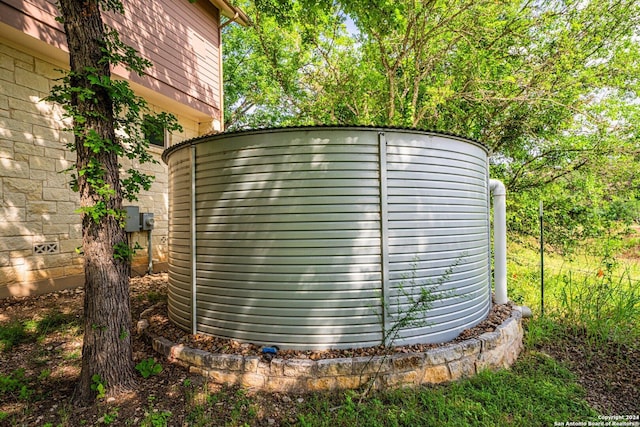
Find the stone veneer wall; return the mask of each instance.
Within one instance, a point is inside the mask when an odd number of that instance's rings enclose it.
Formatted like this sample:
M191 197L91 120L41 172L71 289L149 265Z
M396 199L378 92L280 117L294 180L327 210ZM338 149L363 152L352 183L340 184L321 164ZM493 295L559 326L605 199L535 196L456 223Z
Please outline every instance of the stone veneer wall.
M75 252L81 244L81 230L80 217L75 211L78 206L78 196L68 188L69 177L61 172L74 164L76 155L65 148L65 144L72 141L73 135L63 130L61 107L40 100L47 95L64 65L52 63L49 59L0 38L0 298L15 295L37 294L83 284L83 258ZM166 262L168 225L167 168L161 161L157 164L145 164L141 169L157 177L150 191L141 194L138 202L124 204L140 205L140 212L154 212L156 224L152 235L153 257L156 262ZM178 116L184 129L184 133L171 135L174 143L197 136L199 131L197 122ZM132 233L132 245L136 240L146 249L148 235L144 233ZM143 266L140 270L145 271L148 251L142 250L135 261ZM154 157L160 161L161 147L151 147Z
M459 343L448 344L420 353L398 353L385 356L342 358L317 360L273 358L269 363L258 356L216 354L175 344L162 337L151 337L153 348L169 360L187 366L191 372L203 375L218 383L238 385L251 388L276 392L301 392L340 389L355 389L373 380L373 388L379 388L443 383L473 376L481 370L507 368L515 362L523 346L522 310L518 307L513 310L512 315L493 331ZM143 333L146 324L144 318L139 325L139 332Z

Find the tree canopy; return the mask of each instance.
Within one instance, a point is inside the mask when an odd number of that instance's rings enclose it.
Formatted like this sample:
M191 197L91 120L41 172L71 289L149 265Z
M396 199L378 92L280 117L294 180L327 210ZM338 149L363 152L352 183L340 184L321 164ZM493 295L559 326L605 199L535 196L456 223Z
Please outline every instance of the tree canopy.
M254 21L250 29L229 26L225 30L226 125L229 129L314 124L355 124L411 127L449 132L479 140L488 145L492 153L493 175L504 180L517 205L511 227L528 229L537 216L537 198L547 198L551 210L557 205L559 223L586 237L585 220L594 224L593 214L629 218L640 195L640 180L634 172L640 158L639 144L640 4L632 0L531 1L409 0L291 1L256 0L242 5ZM608 208L623 203L627 208L607 213Z

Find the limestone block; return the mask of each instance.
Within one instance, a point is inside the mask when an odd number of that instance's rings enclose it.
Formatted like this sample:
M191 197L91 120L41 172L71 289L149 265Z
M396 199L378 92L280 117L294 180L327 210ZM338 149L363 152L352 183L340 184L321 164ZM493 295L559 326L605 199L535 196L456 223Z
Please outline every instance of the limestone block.
M81 239L82 237L82 228L81 224L71 224L69 228L69 232L68 237L70 239ZM80 221L79 217L78 219L78 223Z
M71 167L75 165L75 159L71 160L67 159L57 159L54 161L55 165L55 171L59 173L63 172Z
M482 344L482 351L484 352L495 348L499 345L501 336L500 332L494 331L492 332L488 332L481 334L478 338Z
M235 385L241 383L241 375L235 372L221 371L213 369L208 371L208 377L217 383L222 384Z
M81 265L73 265L69 266L65 266L64 269L64 275L67 276L78 275L82 275L84 272L84 267ZM79 258L81 259L79 260L83 262L83 258Z
M353 371L353 363L351 358L338 358L334 359L318 360L317 363L317 375L322 376L338 376L351 375Z
M21 222L26 220L27 214L27 210L23 207L19 207L8 205L4 200L0 200L0 216L4 221L11 222Z
M19 192L15 192L15 188L11 188L7 186L5 189L4 196L2 202L4 206L27 207L27 198L25 194Z
M20 60L25 62L34 60L32 59L34 58L30 55L21 51L8 46L7 44L0 43L0 53L4 54L14 59Z
M69 215L78 215L76 211L79 207L77 203L73 201L69 201L71 202L57 202L57 212L58 214Z
M284 376L301 377L314 375L315 373L316 362L311 360L297 359L293 359L291 360L286 360L284 364L283 370Z
M269 368L270 375L279 376L284 376L284 368L285 360L283 359L277 358L273 358L269 364L270 366L270 370Z
M369 381L370 377L369 375L348 375L336 377L336 387L339 389L354 389L359 387L365 384Z
M261 389L265 387L266 382L266 378L262 375L255 373L243 373L240 377L240 384L244 387Z
M32 143L26 142L14 142L13 145L15 152L18 153L27 154L31 156L39 156L44 157L44 147L39 146Z
M482 349L482 342L477 339L473 338L473 339L466 340L460 343L459 343L462 350L463 357L474 355L476 355L480 353Z
M55 214L43 219L44 224L65 224L67 225L80 223L81 220L79 214Z
M359 375L371 373L382 373L390 371L392 368L391 362L388 357L376 356L372 357L368 356L362 356L352 358L353 370L353 375Z
M30 201L25 203L30 214L38 215L47 214L54 214L58 212L58 206L56 202L50 201Z
M202 376L202 377L209 378L210 375L210 371L197 366L188 366L189 373L190 373Z
M9 71L13 71L15 67L14 66L14 58L9 56L10 55L0 55L0 69L8 70Z
M68 266L72 258L71 254L65 253L54 253L56 254L39 255L35 255L31 258L36 264L34 265L38 268L42 268L63 267Z
M260 357L256 356L245 356L244 359L243 369L242 370L246 373L257 373L258 371L258 366L260 362Z
M15 153L13 144L15 143L11 141L3 141L3 143L0 147L0 159L2 159L1 163L3 167L6 162L10 162L14 157L14 153Z
M59 140L60 132L59 130L44 126L34 124L32 131L36 142L47 147L55 148L59 148L60 146Z
M69 225L64 223L56 223L52 224L43 224L42 226L42 230L43 234L48 235L68 234L69 232Z
M382 381L386 387L395 387L403 385L414 385L418 382L419 376L417 371L413 370L412 371L402 372L387 373L382 376Z
M5 181L5 188L11 188L6 181L14 179L25 179L28 181L30 181L29 165L27 161L20 161L13 159L3 159L0 163L2 167L2 175ZM10 189L5 191L11 191Z
M44 181L46 185L47 183L47 174L48 172L44 170L34 169L30 169L29 174L31 175L29 176L31 180Z
M33 111L13 110L11 116L15 120L17 120L34 125L38 123L42 123L46 122L47 118L37 111L35 108L36 103L34 101L33 105L34 105ZM34 92L36 97L38 96L38 92ZM32 93L31 97L35 96L33 94Z
M36 97L40 98L37 92L27 87L8 81L3 81L3 91L8 97L23 100L31 99L31 97ZM29 131L31 131L31 122L27 122L30 124L25 124L23 129L7 126L8 129L17 130L25 130L28 128ZM0 120L0 128L2 124Z
M462 357L463 353L462 347L458 344L451 345L430 349L425 353L425 358L427 363L431 365L439 365L444 363L450 361L458 359Z
M136 332L139 336L140 335L149 327L149 323L148 319L142 319L138 321L136 325Z
M2 81L9 82L13 82L14 78L14 72L9 70L0 68L0 80ZM13 66L13 62L12 60L12 64Z
M47 171L46 176L46 182L44 182L44 188L63 188L72 193L70 189L69 183L71 178L71 175L54 171Z
M17 178L4 178L4 186L6 192L13 192L25 194L27 200L41 200L42 196L42 182L37 181L33 181L29 179ZM27 174L28 177L28 171Z
M241 371L244 365L244 361L243 356L239 355L227 354L215 354L207 353L210 355L203 360L204 366L214 369L233 371Z
M66 188L56 188L44 187L42 190L42 199L52 201L69 201L71 196L72 192Z
M62 77L62 72L60 71L60 67L35 57L34 69L37 74L42 76L48 79L54 80Z
M172 342L167 339L163 337L154 337L152 340L152 346L155 351L168 358L170 358L172 353L172 347L174 346L173 342Z
M423 384L437 384L445 382L450 381L450 375L448 367L445 365L439 365L435 366L427 366L422 373L422 377L420 381Z
M316 391L333 390L338 389L338 381L336 377L312 377L306 379L306 389L311 392Z
M492 349L484 351L479 355L476 361L476 370L478 371L486 369L496 369L504 367L504 352L505 348L502 346L497 346Z
M504 342L508 342L512 341L515 337L517 330L517 321L513 317L509 317L511 318L506 319L503 323L496 328L496 332L498 332L501 334L501 338Z
M269 376L271 373L271 364L266 362L261 359L259 359L256 371L257 373L265 376Z
M10 237L5 237L0 234L0 251L5 251L28 250L32 250L31 240L25 237L18 237L14 236Z
M27 61L17 60L15 62L15 66L22 69L20 71L16 70L16 75L24 71L21 71L23 70L28 71L34 71L33 57L31 59Z
M22 282L31 282L40 280L45 279L54 279L59 278L64 276L64 267L54 267L56 268L51 268L35 270L19 271L18 274L18 280Z
M400 372L410 370L415 370L421 367L425 363L424 353L414 353L412 354L395 354L390 357L391 362L395 370Z
M14 267L10 266L3 266L5 267L0 267L0 284L2 284L14 282L17 280L16 271Z
M60 240L60 252L65 253L71 253L75 254L76 252L76 248L82 246L82 239L69 239L65 240Z
M38 222L7 222L2 225L2 233L6 236L22 237L26 239L34 235L38 235L42 233L42 224Z
M189 347L181 346L174 346L171 352L171 356L174 358L179 359L188 364L197 366L202 367L210 367L205 364L205 359L212 354L211 353L198 349L194 349Z
M305 385L306 385L305 381L296 378L288 377L273 376L266 379L266 389L269 391L292 392L304 390Z
M476 362L475 358L468 357L462 359L449 362L448 365L451 379L456 380L462 378L468 378L474 376L476 373Z

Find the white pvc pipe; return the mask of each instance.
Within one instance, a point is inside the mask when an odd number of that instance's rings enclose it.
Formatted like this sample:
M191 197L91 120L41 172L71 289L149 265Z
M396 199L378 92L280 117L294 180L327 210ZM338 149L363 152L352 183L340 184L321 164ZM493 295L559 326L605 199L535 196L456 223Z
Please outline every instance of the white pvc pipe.
M490 179L490 190L493 195L494 219L493 231L494 243L494 284L495 300L496 304L505 304L508 302L507 291L507 280L506 237L506 190L504 185L500 180Z

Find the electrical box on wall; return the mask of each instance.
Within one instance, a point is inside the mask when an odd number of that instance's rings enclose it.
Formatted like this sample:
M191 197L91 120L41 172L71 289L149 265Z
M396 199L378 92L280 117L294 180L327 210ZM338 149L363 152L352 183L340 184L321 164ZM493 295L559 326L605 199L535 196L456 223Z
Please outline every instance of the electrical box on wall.
M141 215L140 215L138 206L123 206L123 208L126 212L126 216L125 229L126 232L137 232L141 230L140 221Z
M141 213L140 215L140 219L141 229L144 230L153 230L154 226L154 213Z

